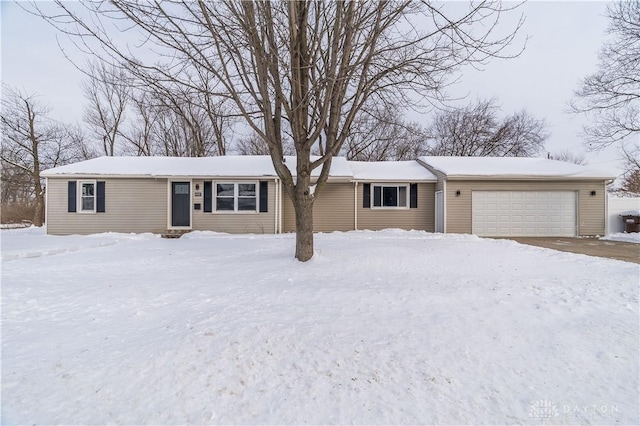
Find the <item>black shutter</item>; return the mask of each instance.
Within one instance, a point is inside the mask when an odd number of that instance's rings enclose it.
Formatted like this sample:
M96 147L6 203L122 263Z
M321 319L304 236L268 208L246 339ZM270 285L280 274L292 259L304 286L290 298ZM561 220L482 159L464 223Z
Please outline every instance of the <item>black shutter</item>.
M380 186L374 186L374 197L373 206L376 207L381 207L382 205L382 187Z
M259 212L263 213L268 211L268 181L260 181L259 194Z
M205 181L204 184L204 212L212 212L212 181Z
M77 205L76 198L76 181L68 181L68 212L76 212Z
M410 208L417 208L418 206L418 186L416 183L412 183L411 185L410 183Z
M99 212L105 212L105 182L103 181L98 181L97 184L96 192L97 196L96 203L96 211Z
M370 202L370 184L368 183L364 183L363 186L363 208L369 208L371 207Z

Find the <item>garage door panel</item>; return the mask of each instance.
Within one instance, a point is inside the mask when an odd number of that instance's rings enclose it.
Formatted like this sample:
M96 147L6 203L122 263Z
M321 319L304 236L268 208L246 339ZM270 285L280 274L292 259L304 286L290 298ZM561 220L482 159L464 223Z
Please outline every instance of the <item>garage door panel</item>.
M472 213L473 233L482 236L576 236L576 193L572 191L472 191Z

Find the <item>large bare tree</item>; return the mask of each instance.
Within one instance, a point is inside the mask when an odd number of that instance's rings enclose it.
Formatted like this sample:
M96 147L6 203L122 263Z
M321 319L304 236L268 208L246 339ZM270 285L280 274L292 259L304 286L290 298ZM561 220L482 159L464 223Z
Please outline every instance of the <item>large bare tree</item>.
M587 144L592 149L604 148L631 135L640 135L640 0L624 0L610 4L607 8L607 15L610 20L608 30L609 39L602 47L599 53L599 62L597 71L583 79L579 88L575 93L575 98L571 104L573 111L587 114L590 122L584 129Z
M42 170L76 161L91 155L85 146L83 134L76 127L63 125L51 119L48 115L49 111L36 96L2 84L2 110L0 116L2 131L2 146L0 152L3 171L3 201L34 202L34 216L31 220L35 226L42 226L44 219L44 206L45 190L40 174Z
M481 100L465 107L438 112L428 130L428 135L432 145L429 150L430 155L451 156L507 156L511 157L534 156L541 151L544 146L544 141L549 137L544 120L535 118L524 109L500 119L500 110L495 99Z
M442 91L450 76L463 64L482 62L493 56L507 56L502 51L513 39L521 21L509 30L497 27L501 14L514 7L491 1L472 2L464 7L441 3L401 1L358 2L354 1L243 1L223 0L215 1L123 1L70 3L55 1L59 9L53 14L39 13L59 28L75 37L79 45L99 56L122 64L147 81L170 81L203 93L227 97L232 101L245 122L267 146L276 171L294 205L296 218L296 258L304 262L313 256L313 203L328 179L333 157L339 153L360 110L373 97L412 105L439 101L444 95ZM143 47L153 48L154 56L147 62L148 52L132 51L133 44L117 44L121 37L113 37L110 29L129 30L145 36ZM285 164L283 144L290 136L296 151L296 164ZM202 74L210 75L213 83L204 88L200 84ZM313 151L323 153L318 157L311 157ZM312 178L315 168L320 172Z

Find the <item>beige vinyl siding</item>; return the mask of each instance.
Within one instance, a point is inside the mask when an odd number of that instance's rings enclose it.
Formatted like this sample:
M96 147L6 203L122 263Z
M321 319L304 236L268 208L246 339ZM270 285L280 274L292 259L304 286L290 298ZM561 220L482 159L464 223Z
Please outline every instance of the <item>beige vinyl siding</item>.
M321 191L314 203L313 217L314 223L314 232L350 231L354 229L354 183L327 183ZM283 194L283 232L295 232L295 212L291 201L287 194Z
M409 208L405 209L401 209L363 208L363 184L359 182L357 190L358 222L358 229L377 230L389 228L396 228L410 230L424 230L430 232L434 232L435 210L435 183L418 183L418 207L413 209ZM390 185L394 182L388 182Z
M85 234L105 232L133 232L137 233L146 232L160 233L165 231L167 227L167 179L139 178L88 178L84 179L56 178L49 178L47 188L47 232L54 235ZM68 184L70 180L105 181L105 213L68 213Z
M204 180L194 180L192 185L193 203L199 203L201 206L200 210L192 210L192 226L194 230L207 230L219 232L234 233L254 233L258 234L267 233L275 233L275 221L276 209L275 190L276 186L274 181L268 181L268 211L263 213L254 213L204 212ZM260 184L258 180L221 179L217 182L243 182ZM214 190L213 208L215 211L215 192ZM202 194L196 197L196 193ZM195 190L197 184L199 189ZM214 185L216 180L212 180Z
M553 181L547 182L525 181L465 181L448 179L446 187L446 233L472 233L472 190L493 191L577 191L577 214L578 236L603 235L605 230L605 186L603 181ZM595 196L590 195L591 191L597 191ZM459 189L460 196L455 195Z

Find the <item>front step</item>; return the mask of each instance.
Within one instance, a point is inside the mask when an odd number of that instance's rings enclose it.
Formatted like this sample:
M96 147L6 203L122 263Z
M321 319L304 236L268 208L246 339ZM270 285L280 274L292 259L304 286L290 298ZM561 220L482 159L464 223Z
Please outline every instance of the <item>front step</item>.
M191 230L186 230L168 229L162 234L161 235L162 238L169 238L174 239L179 238L183 235L189 232L191 232Z

